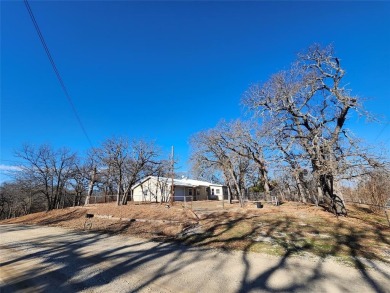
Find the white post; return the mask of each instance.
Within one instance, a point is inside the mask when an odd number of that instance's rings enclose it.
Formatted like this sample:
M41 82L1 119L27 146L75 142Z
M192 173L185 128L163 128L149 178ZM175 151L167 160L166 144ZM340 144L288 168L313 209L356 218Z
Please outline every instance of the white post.
M171 196L170 200L172 206L173 205L174 199L174 148L172 145L172 149L171 166Z
M224 210L224 190L222 186L222 207Z
M184 206L186 209L186 198L185 187L184 190Z

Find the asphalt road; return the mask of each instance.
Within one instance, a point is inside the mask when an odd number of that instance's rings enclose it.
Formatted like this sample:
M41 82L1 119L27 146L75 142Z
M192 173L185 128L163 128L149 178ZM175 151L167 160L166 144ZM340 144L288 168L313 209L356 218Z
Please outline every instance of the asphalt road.
M390 266L383 264L368 264L375 268L367 269L357 269L342 265L331 260L322 260L317 258L287 257L275 257L259 254L239 252L226 252L219 250L189 247L172 243L160 243L136 238L83 232L75 232L61 228L51 227L8 225L0 225L0 255L1 265L0 270L1 292L142 292L317 292L390 292Z

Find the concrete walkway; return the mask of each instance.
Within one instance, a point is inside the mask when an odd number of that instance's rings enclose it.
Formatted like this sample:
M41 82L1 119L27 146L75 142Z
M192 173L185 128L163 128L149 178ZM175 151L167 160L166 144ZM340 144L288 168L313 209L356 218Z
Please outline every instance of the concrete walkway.
M356 269L342 265L333 261L313 258L289 257L273 257L260 254L237 252L226 252L202 248L194 248L172 243L159 243L130 237L116 236L86 232L75 232L61 228L51 227L8 225L0 225L1 292L220 292L380 292L390 292L390 267L384 264L372 264L372 269Z

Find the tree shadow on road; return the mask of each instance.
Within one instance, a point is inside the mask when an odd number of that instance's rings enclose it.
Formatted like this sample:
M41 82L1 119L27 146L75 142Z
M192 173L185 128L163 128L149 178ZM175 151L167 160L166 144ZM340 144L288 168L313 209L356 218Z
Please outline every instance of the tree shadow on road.
M390 263L388 258L384 257L383 251L366 250L370 242L383 244L383 248L390 247L389 237L381 228L375 229L370 233L361 232L365 228L358 229L346 224L341 220L335 225L330 225L328 229L318 229L318 224L302 224L302 226L295 226L299 222L296 218L285 216L262 223L262 217L245 214L230 221L223 221L224 215L220 213L220 224L208 226L207 222L211 219L219 217L212 213L204 218L205 230L193 235L188 235L184 242L203 247L213 246L225 249L239 249L243 251L242 258L245 268L242 275L240 292L263 290L268 292L281 291L292 292L306 287L309 283L316 282L320 283L325 274L323 266L325 261L330 257L334 257L357 269L365 283L375 292L385 292L386 285L378 283L371 275L370 267L386 279L390 279L390 274L382 268ZM270 247L275 247L274 252L282 256L275 265L258 274L251 273L252 268L248 256L251 251L256 251L264 245ZM317 256L313 259L317 265L312 266L309 272L303 276L298 274L295 280L290 280L289 285L281 286L285 281L278 278L278 272L287 272L293 275L299 268L299 264L293 260L308 254ZM348 291L348 285L339 284L337 289ZM337 275L342 276L343 272L339 272L331 277L337 280ZM241 229L237 229L241 222L247 225ZM247 227L248 220L252 220L252 227ZM378 262L384 266L377 266ZM230 232L236 230L234 234Z
M58 235L35 237L24 243L9 243L2 248L15 251L21 250L25 252L23 256L2 262L1 268L10 267L33 260L41 259L40 264L32 267L22 272L16 272L14 277L8 278L2 288L1 292L14 292L27 287L35 288L39 292L75 292L91 288L96 288L105 285L122 276L142 268L143 265L153 262L153 272L148 279L140 280L139 284L133 284L131 291L136 291L148 285L161 276L171 274L182 269L189 263L193 263L202 259L202 252L206 249L193 250L189 247L172 242L165 243L146 240L141 240L124 245L116 245L111 241L117 241L119 237L100 233L89 233L71 232L65 235ZM99 242L108 248L92 251L88 247ZM184 263L179 261L182 254L192 250L192 256ZM2 226L3 233L16 232L15 227L6 227ZM24 226L23 230L32 230L38 228L33 226L28 227ZM157 261L163 257L167 258L163 264ZM176 265L171 266L172 262Z
M386 284L380 284L373 278L368 266L375 266L376 261L388 262L386 258L365 249L370 240L382 241L385 248L390 245L387 235L379 229L367 234L340 221L325 233L317 229L319 225L305 224L297 227L297 220L287 216L283 216L270 220L264 221L261 215L244 213L230 219L225 212L204 215L199 226L185 231L177 241L160 242L145 240L118 241L119 237L95 232L73 232L33 237L28 241L21 243L8 243L3 247L12 251L23 250L25 255L2 262L2 267L15 267L26 261L39 259L40 263L10 277L1 292L14 292L27 286L33 287L42 292L74 292L89 289L93 290L124 277L129 280L129 291L139 291L153 286L154 282L178 274L188 274L190 268L197 264L202 264L212 254L220 254L212 248L221 248L228 254L237 249L243 266L235 281L239 283L235 291L243 292L256 291L279 292L291 292L313 288L322 288L324 278L332 278L336 290L350 291L347 284L343 283L342 272L330 272L326 268L325 260L330 256L349 255L349 260L358 270L364 283L374 292L386 292ZM251 251L261 251L266 246L281 257L270 258L268 266L259 269L251 255ZM1 226L3 233L14 233L37 229L33 226L23 226L17 229L13 226ZM309 265L300 263L297 259L306 253L313 253L318 256ZM209 291L207 287L210 283L200 281L195 291ZM136 277L137 273L146 268L151 272L141 280ZM230 271L229 263L221 260L216 266ZM376 272L386 278L390 278L387 272L379 267L375 267ZM124 224L123 229L131 229L132 222ZM205 272L214 272L205 268ZM93 249L95 244L100 249Z

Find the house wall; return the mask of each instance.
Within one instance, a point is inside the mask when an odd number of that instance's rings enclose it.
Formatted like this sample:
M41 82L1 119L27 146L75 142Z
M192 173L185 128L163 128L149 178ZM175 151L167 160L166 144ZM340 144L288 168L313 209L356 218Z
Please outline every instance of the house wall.
M226 194L226 190L222 187L224 186L214 185L210 185L210 199L215 199L222 200L224 195L224 191Z
M134 201L141 201L156 202L167 201L170 193L170 181L168 180L162 181L152 177L147 180L133 189L133 197ZM179 186L175 186L175 201L184 201L184 196L186 196L186 201L191 201L191 195L194 201L199 200L215 199L222 200L224 195L227 200L227 188L219 185L210 185L210 187L206 186L190 187ZM214 193L212 196L212 192Z
M208 198L208 191L206 186L200 186L198 187L197 187L195 192L194 199L195 200L207 200Z
M158 182L155 178L151 178L149 179L133 189L133 197L134 201L144 201L161 202L162 198L166 201L168 197L169 193L170 189L169 191L170 186L165 182L160 181Z

